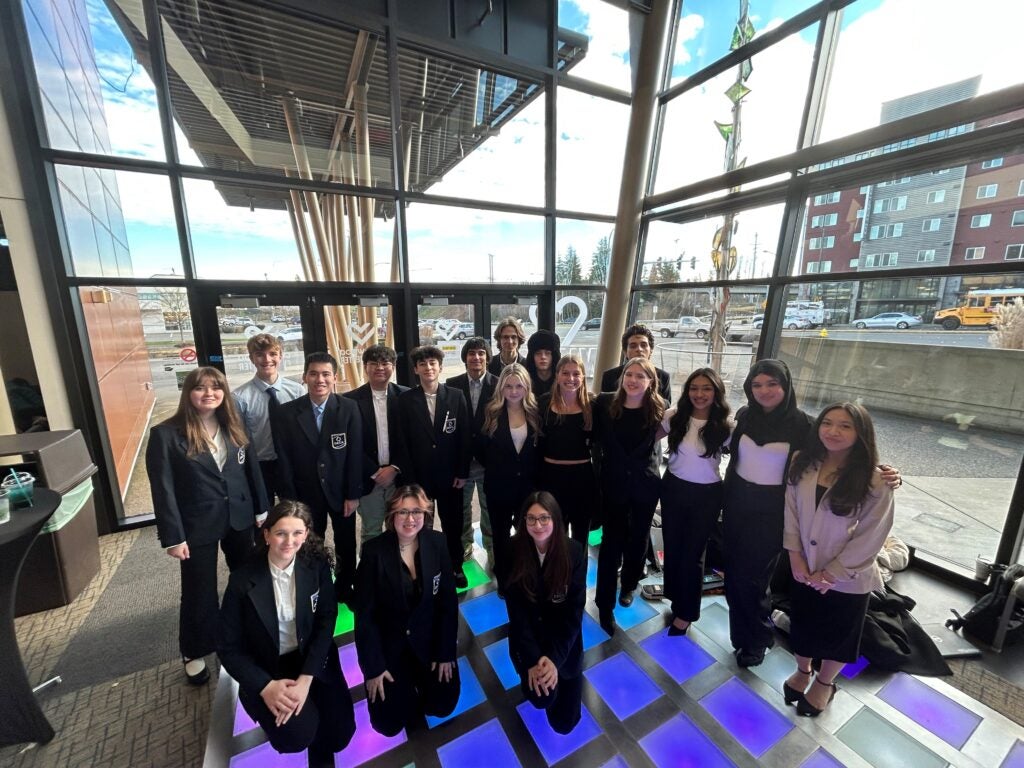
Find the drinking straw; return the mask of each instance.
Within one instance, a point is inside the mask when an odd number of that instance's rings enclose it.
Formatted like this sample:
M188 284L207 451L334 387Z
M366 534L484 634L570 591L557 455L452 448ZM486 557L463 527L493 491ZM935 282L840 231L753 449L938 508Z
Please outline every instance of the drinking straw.
M30 494L26 493L25 489L13 467L10 470L10 475L14 480L22 496L27 502L29 507L34 507Z

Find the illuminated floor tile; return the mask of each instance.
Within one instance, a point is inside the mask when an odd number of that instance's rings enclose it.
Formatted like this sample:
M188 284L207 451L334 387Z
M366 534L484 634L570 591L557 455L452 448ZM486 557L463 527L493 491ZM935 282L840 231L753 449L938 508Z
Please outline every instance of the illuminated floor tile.
M1008 753L1001 764L999 768L1024 768L1024 742L1017 740Z
M356 731L347 747L335 756L335 765L342 766L356 766L375 758L394 748L403 744L408 740L405 730L392 737L387 737L380 734L371 727L366 699L355 703L354 709L355 713Z
M813 753L798 768L843 768L843 764L823 749L819 748Z
M614 609L614 615L616 623L624 630L628 630L637 625L642 623L655 616L658 615L658 611L654 608L646 601L637 596L630 607L622 607L616 602ZM654 631L658 631L656 627Z
M585 671L585 675L590 682L619 719L624 720L661 696L662 691L639 666L634 660L624 653L619 653Z
M599 547L601 543L602 539L603 528L599 527L589 533L588 540L588 545L592 547Z
M460 605L460 609L471 630L478 635L507 623L508 619L507 611L503 600L498 597L497 592L491 592L482 596L465 601Z
M342 635L353 630L354 626L354 615L346 604L338 604L338 614L334 634L335 637Z
M481 765L481 756L486 755L486 765L490 768L511 768L521 766L511 745L497 719L493 719L441 747L437 751L438 757L443 768L475 767Z
M960 750L983 719L983 718L910 675L898 672L876 695L932 733Z
M428 716L426 720L429 728L433 728L476 706L486 700L484 692L467 658L463 656L458 661L461 687L459 701L451 714L443 718Z
M265 742L257 747L232 757L229 763L230 768L307 768L307 752L303 752L282 754L273 749L269 742Z
M846 664L840 672L845 678L850 679L854 678L869 666L869 662L864 656L860 656L856 662Z
M506 691L520 684L520 677L511 660L509 653L509 643L507 637L486 647L483 651Z
M641 746L655 765L677 768L727 768L734 765L704 733L683 714L679 714L639 740Z
M785 736L794 727L789 720L736 678L731 679L701 699L700 703L741 745L755 757L759 757Z
M714 658L687 637L669 637L666 630L661 630L641 642L641 646L678 684L682 684L714 663Z
M585 651L608 640L609 636L590 615L585 612L583 613L582 629L583 647Z
M259 726L247 713L239 700L236 700L234 723L232 735L236 736Z
M603 764L600 768L630 768L629 764L626 761L621 755L616 755L613 759Z
M463 563L463 572L467 579L467 587L463 588L457 588L456 592L460 594L476 587L490 582L491 578L475 559Z
M586 585L588 589L596 588L597 576L597 560L593 557L588 557L588 562L586 578Z
M347 684L351 689L360 685L364 682L364 677L358 662L355 643L350 643L342 646L338 649L341 666Z
M714 603L702 608L700 619L693 625L709 638L725 649L733 648L730 637L728 610L718 603Z
M947 765L946 761L868 708L862 708L836 732L837 738L856 752L874 768L905 768L910 765L916 768L943 768Z
M548 723L545 711L534 707L529 701L525 701L516 708L519 714L542 754L548 766L571 754L600 735L601 729L585 707L582 707L581 720L570 734L562 735L552 730Z

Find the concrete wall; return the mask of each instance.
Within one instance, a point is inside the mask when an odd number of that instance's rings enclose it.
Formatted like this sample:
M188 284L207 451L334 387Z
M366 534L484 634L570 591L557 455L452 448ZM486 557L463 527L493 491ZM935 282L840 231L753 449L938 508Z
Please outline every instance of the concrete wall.
M859 399L865 406L921 418L961 422L973 418L972 425L1017 434L1024 434L1024 351L877 342L848 341L816 337L783 337L779 355L792 369L800 402L808 412L834 401Z

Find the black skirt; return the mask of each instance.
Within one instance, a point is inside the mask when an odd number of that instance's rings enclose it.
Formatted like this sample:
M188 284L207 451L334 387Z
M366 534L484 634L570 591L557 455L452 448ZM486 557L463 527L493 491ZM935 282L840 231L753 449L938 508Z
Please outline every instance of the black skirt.
M859 658L860 642L869 598L869 594L852 594L830 591L823 595L807 585L794 581L791 590L791 648L794 654L814 659L823 659L849 663L855 662Z

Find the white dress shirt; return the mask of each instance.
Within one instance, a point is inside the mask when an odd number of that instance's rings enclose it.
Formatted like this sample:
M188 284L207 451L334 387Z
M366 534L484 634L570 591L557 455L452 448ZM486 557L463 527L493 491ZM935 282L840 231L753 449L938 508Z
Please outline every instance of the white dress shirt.
M279 641L279 653L283 655L298 648L296 621L296 604L294 571L295 559L284 569L280 569L267 559L272 579L278 623Z

